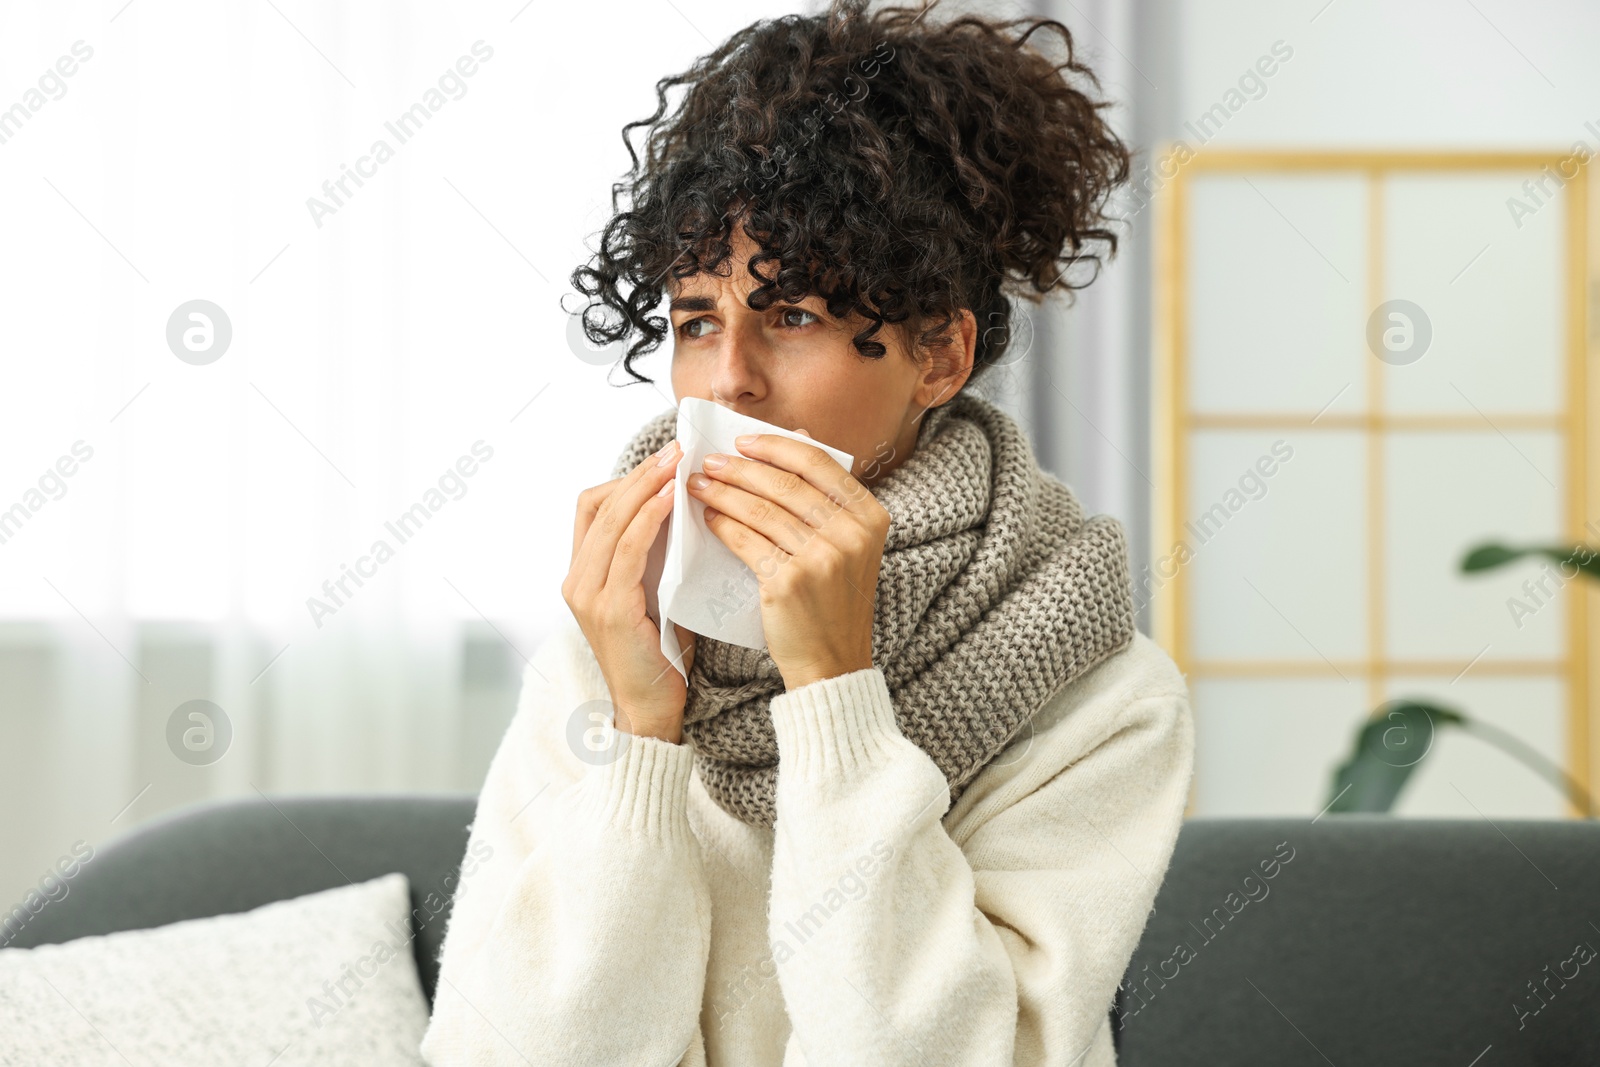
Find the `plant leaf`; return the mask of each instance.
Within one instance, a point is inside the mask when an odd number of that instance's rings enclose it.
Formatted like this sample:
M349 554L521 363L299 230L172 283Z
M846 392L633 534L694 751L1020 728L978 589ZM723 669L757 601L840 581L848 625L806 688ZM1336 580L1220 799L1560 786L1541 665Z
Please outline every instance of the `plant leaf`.
M1517 549L1491 542L1473 548L1462 560L1460 568L1463 573L1471 573L1493 569L1531 555L1543 556L1558 565L1563 577L1574 577L1578 572L1600 580L1600 551L1583 544L1568 546L1536 546ZM1565 573L1565 567L1575 568L1572 574Z
M1408 700L1395 700L1382 705L1358 731L1355 746L1349 758L1336 769L1330 797L1326 810L1336 812L1389 812L1417 766L1431 749L1437 729L1443 725L1460 725L1464 720L1460 713L1441 706Z
M1460 568L1464 573L1469 573L1496 568L1521 558L1529 553L1526 549L1518 550L1496 543L1491 542L1479 546L1471 550L1461 562Z

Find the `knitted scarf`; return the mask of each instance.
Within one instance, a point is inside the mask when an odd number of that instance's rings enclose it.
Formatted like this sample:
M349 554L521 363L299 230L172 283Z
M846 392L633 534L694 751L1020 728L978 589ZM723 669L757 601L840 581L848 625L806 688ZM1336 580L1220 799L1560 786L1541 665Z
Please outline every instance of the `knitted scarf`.
M1012 418L987 400L962 392L924 417L912 455L870 489L891 516L874 602L873 663L883 672L900 732L931 757L948 780L952 805L979 771L1013 739L1056 691L1130 643L1135 629L1124 529L1113 516L1086 517L1069 487L1039 468L1027 438ZM773 828L779 753L768 705L785 686L770 654L697 635L682 730L695 752L696 769L709 795L725 810L747 824ZM613 476L625 473L676 435L676 411L670 409L646 423L621 454Z

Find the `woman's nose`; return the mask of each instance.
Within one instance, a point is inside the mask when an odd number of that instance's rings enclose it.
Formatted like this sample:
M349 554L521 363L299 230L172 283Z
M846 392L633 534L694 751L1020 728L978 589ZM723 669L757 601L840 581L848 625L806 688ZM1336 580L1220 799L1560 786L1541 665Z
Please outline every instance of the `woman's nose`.
M738 406L759 400L766 394L761 368L760 341L739 330L727 330L717 351L710 384L714 398L728 406Z

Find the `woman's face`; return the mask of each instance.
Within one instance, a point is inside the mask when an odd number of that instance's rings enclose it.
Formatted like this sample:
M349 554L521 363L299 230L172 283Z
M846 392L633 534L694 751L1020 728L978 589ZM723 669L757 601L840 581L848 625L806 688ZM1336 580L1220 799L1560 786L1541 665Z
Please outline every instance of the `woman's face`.
M863 357L850 341L867 320L840 321L828 315L823 299L814 296L794 305L779 303L760 313L749 309L745 298L758 284L744 265L759 249L737 226L732 239L734 270L730 278L704 272L672 283L670 312L674 341L671 375L675 398L697 397L791 430L803 429L820 442L849 452L855 459L852 474L870 486L910 456L923 413L954 396L969 375L976 336L975 318L965 310L957 323L955 344L936 348L916 363L900 330L885 326L875 337L889 349L881 359Z

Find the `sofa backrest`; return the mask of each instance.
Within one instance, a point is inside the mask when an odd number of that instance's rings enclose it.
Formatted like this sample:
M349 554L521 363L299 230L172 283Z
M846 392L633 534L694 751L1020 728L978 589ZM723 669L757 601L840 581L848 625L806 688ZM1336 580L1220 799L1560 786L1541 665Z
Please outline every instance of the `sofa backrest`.
M471 794L262 797L189 807L156 820L102 849L69 880L67 896L47 903L7 940L5 927L0 924L0 947L24 948L121 930L153 927L187 919L245 911L275 901L376 878L392 871L402 871L411 883L413 950L424 990L431 1000L450 899L463 859L477 798Z
M1600 1064L1600 879L1600 822L1465 819L1424 820L1372 815L1326 815L1318 819L1190 820L1182 830L1171 864L1117 999L1113 1022L1121 1067L1424 1064L1495 1067L1511 1064Z
M1522 1063L1600 1064L1600 838L1600 822L1394 819L1382 816L1332 815L1315 820L1190 820L1186 825L1109 1019L1123 1067L1440 1064L1485 1067ZM411 880L415 959L428 997L437 981L437 955L477 798L456 794L252 799L189 808L156 821L102 850L69 880L69 894L30 915L5 945L24 947L232 912L401 870Z

